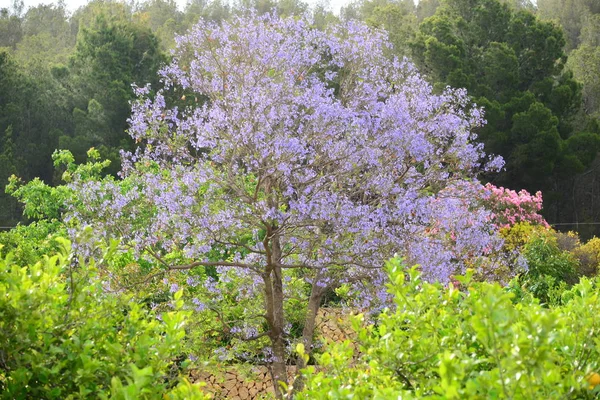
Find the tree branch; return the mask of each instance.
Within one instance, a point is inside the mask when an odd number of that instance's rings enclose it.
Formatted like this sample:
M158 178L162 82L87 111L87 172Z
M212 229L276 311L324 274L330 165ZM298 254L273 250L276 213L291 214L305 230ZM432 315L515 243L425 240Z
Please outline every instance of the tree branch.
M148 253L158 260L162 264L169 270L188 270L194 268L198 266L218 266L235 267L240 268L249 269L260 274L262 271L257 268L253 265L239 262L213 261L198 261L187 264L177 265L172 265L167 262L157 253L151 249L147 248Z

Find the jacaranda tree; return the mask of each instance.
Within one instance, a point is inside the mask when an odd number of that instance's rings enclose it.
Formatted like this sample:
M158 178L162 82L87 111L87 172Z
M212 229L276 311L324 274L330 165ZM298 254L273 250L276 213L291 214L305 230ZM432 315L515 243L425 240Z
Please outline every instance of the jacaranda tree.
M471 142L473 129L482 124L481 110L469 104L465 91L450 90L436 96L410 63L389 58L389 45L384 34L355 22L330 27L326 32L313 29L306 19L259 16L251 12L220 24L200 22L185 36L179 38L173 61L160 72L165 88L150 98L148 87L138 88L139 100L134 104L129 133L142 147L134 154L124 154L123 180L73 180L82 206L74 209L70 217L94 225L96 233L121 237L123 245L134 247L141 255L152 256L169 271L214 266L219 271L235 268L240 276L251 277L250 295L264 298L264 312L256 322L256 330L245 338L269 337L272 348L271 364L274 381L286 382L286 288L291 277L304 279L307 285L306 312L302 341L308 352L311 348L316 314L325 293L345 283L361 290L361 302L385 298L383 262L397 252L418 265L427 280L448 282L451 275L485 262L499 244L487 211L478 206L481 187L475 178L481 167L498 168L502 160L486 160L481 146Z

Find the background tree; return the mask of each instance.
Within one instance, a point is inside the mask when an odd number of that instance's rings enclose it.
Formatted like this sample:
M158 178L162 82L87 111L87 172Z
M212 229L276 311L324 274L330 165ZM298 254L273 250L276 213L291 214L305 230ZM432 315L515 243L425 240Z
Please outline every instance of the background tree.
M20 41L23 35L22 20L22 14L24 5L22 1L14 0L11 8L0 8L0 47L4 47L15 48L17 43Z
M574 75L583 85L584 110L588 114L595 116L596 118L600 117L600 76L598 72L600 69L600 14L596 14L588 19L582 33L580 46L570 54L568 66L573 70Z
M595 0L537 0L537 7L538 14L541 18L554 20L560 23L565 32L566 40L566 50L570 51L578 47L580 43L580 36L587 18L594 14L600 13L600 4Z
M501 0L505 3L512 7L513 7L518 10L522 10L520 9L531 11L535 11L535 3L530 0Z
M557 210L556 183L583 171L593 159L600 143L599 136L591 132L582 132L574 130L573 121L581 103L580 86L574 80L571 73L564 68L566 59L563 49L565 42L560 28L551 23L539 21L529 12L515 10L496 0L446 0L433 16L422 23L413 46L413 58L430 76L436 87L441 89L447 85L466 88L477 103L485 108L488 124L479 131L479 137L489 151L502 155L506 160L506 170L494 180L510 188L545 191L548 206ZM574 143L585 143L585 149Z
M84 5L76 10L71 17L69 23L70 21L71 28L76 36L81 28L94 24L97 18L101 16L109 17L109 19L124 20L131 20L134 11L131 4L115 0L91 0Z
M149 82L156 83L156 72L165 59L159 49L158 40L149 29L122 18L102 14L95 18L94 23L82 29L79 34L75 51L71 59L69 70L71 75L70 82L76 89L73 93L73 121L75 126L72 135L61 137L61 145L65 148L73 150L77 159L82 160L89 145L105 147L104 155L112 154L109 149L130 148L124 133L127 128L127 121L130 111L129 102L133 99L132 84L136 82Z
M183 18L183 13L178 10L175 1L171 0L153 0L142 3L139 9L134 15L134 20L141 26L149 28L157 37L163 51L167 50L174 47L176 35L181 35L184 31Z
M312 9L312 16L314 20L314 26L322 30L326 29L326 27L339 21L339 17L330 10L326 1L324 1L316 4Z
M185 23L187 27L190 27L198 22L199 19L202 18L213 21L223 21L230 17L232 11L229 3L219 0L208 1L206 0L191 0L187 5L184 14Z
M345 20L354 19L359 19L374 27L388 31L390 41L394 47L394 53L401 56L409 56L409 51L408 44L415 34L417 26L417 20L416 7L412 0L391 1L385 0L367 0L359 2L355 2L342 9L341 14Z
M23 37L16 46L15 58L19 64L34 73L43 73L42 70L57 64L67 64L69 56L73 50L76 36L72 32L69 24L67 11L64 4L60 2L56 5L41 5L29 8L25 14L22 21L23 31Z
M436 11L440 4L440 0L420 0L417 4L417 14L419 21L423 21L425 19L434 15Z
M53 92L41 78L37 80L21 72L12 57L7 52L0 52L0 130L4 137L0 143L4 147L0 149L0 154L8 154L5 146L14 147L16 151L11 150L12 164L22 178L29 179L37 176L49 182L52 180L52 161L48 158L58 144L59 128L64 122L65 108L60 106L61 91ZM14 222L18 218L18 214L4 221L4 223Z
M12 126L9 126L4 133L1 145L2 152L0 154L0 181L7 182L10 176L17 173L17 167L16 169L17 160L15 159L16 153L16 149L12 140ZM16 224L18 217L18 206L16 200L2 191L0 194L0 223L11 225Z

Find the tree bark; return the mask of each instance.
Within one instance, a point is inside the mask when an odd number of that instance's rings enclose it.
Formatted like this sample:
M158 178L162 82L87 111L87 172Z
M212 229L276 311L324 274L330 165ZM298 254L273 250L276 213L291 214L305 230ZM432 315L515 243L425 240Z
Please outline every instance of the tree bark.
M311 294L309 299L308 306L303 329L302 340L305 349L305 353L310 356L312 352L313 339L318 311L319 310L324 290L318 286L318 277L316 277L311 289ZM306 367L306 363L304 357L299 355L296 361L297 371L294 383L293 390L294 394L302 390L304 386L304 380L300 372L300 371Z
M277 266L281 263L281 250L278 236L275 234L271 241L270 263L267 267L267 273L264 278L265 284L266 306L270 331L269 335L271 342L273 357L271 364L271 372L275 394L278 399L284 398L284 391L280 383L288 384L287 376L284 333L285 320L284 315L284 301L282 271L281 267Z

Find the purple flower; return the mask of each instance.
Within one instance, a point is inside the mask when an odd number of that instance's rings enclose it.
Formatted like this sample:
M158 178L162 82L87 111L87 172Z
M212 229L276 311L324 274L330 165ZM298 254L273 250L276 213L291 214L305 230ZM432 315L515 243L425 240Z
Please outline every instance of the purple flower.
M195 310L199 312L203 311L207 309L207 306L197 298L194 298L192 301L196 307L195 306Z

